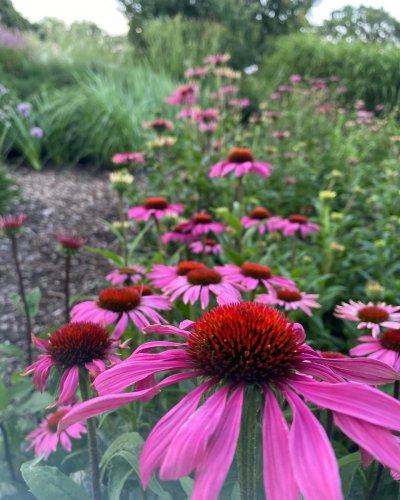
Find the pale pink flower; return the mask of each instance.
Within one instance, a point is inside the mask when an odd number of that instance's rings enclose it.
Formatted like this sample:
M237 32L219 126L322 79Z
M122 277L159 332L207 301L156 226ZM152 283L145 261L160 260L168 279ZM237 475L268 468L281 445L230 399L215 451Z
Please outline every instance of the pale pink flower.
M119 153L115 154L112 158L112 163L117 164L136 163L140 164L144 164L144 152L134 152L130 153Z
M288 217L282 220L280 229L282 230L284 236L293 236L297 233L299 233L303 239L310 233L317 233L321 230L319 226L310 222L306 216L295 214Z
M113 271L107 275L105 279L111 283L112 285L117 286L127 283L127 284L131 283L133 284L143 279L146 272L146 270L143 266L137 265L135 266L127 266L121 267Z
M151 284L157 288L162 289L171 284L177 277L187 275L190 271L200 269L205 269L206 265L199 262L193 261L181 261L178 265L172 266L161 264L154 264L153 269L147 276L151 281Z
M174 129L174 125L170 120L162 119L156 119L151 121L147 121L143 123L143 128L148 129L152 129L159 133L163 132L167 130L172 130Z
M141 293L136 287L131 286L127 287L107 288L101 291L96 301L85 301L74 306L71 311L72 322L89 321L106 326L115 325L114 330L112 335L114 339L119 339L124 333L128 327L130 321L140 330L153 323L161 323L165 322L164 318L156 311L161 310L169 310L171 306L168 298L160 295L146 295Z
M291 287L285 288L274 289L270 288L268 293L256 296L255 301L261 303L271 305L277 305L281 307L286 311L297 310L299 309L309 316L312 316L311 308L317 308L321 307L319 303L316 302L319 296L318 294L307 294L298 290L297 288Z
M238 148L234 148L229 154L227 159L217 163L211 167L209 175L210 178L215 177L222 177L233 171L236 177L239 177L245 174L254 173L262 177L269 177L272 166L270 163L254 161L253 153L248 149Z
M228 102L229 106L234 107L240 108L242 109L250 106L250 102L249 98L237 98L233 99L230 99Z
M376 304L372 302L365 304L359 301L357 302L350 300L348 304L343 303L335 308L335 316L341 319L358 322L357 329L371 329L373 337L378 337L381 328L398 329L400 328L400 306L396 306L388 305L383 302Z
M281 98L282 97L280 92L275 92L273 93L272 93L270 97L272 101L273 100L280 100Z
M293 91L293 87L292 87L288 85L281 85L278 87L278 91L282 93L283 92L291 92Z
M186 70L184 74L185 78L189 79L199 77L203 77L209 73L209 68L207 67L199 67L197 68L190 68Z
M267 229L270 232L274 232L278 231L281 227L282 217L278 216L273 216L269 210L265 208L261 207L256 207L251 211L249 215L242 218L241 221L242 225L247 229L257 225L258 231L260 234L264 234Z
M72 445L71 438L76 439L80 439L87 431L84 422L77 422L67 427L59 433L57 429L59 421L66 415L71 408L71 406L62 406L52 413L46 416L45 420L40 423L39 427L34 430L24 438L28 441L33 440L27 448L29 450L34 447L35 457L39 457L43 454L45 462L49 458L50 454L56 451L59 443L62 447L62 448L68 452L72 452Z
M162 219L164 217L172 215L178 215L183 212L184 208L182 204L169 204L167 199L163 197L151 197L146 199L143 205L133 207L128 210L128 217L137 221L148 221L153 217L158 220Z
M210 55L204 58L204 63L207 64L215 65L220 63L224 63L230 60L231 56L227 53L224 54Z
M276 138L274 139L282 140L290 137L290 132L285 130L277 130L272 132L272 137Z
M83 368L94 374L104 371L108 363L116 363L120 361L116 356L116 349L119 345L118 341L113 340L103 326L85 320L65 325L51 334L47 341L33 336L33 344L46 353L39 355L39 359L26 368L22 375L33 375L33 383L38 390L44 391L52 368L57 368L63 371L59 384L59 398L52 406L63 404L70 404L79 385L79 370Z
M242 424L242 410L250 404L255 394L247 395L246 386L259 390L264 402L259 421L263 454L263 475L265 495L268 500L296 499L301 498L342 500L339 469L332 446L321 424L302 398L318 407L331 410L334 422L344 433L385 465L396 470L400 469L400 449L395 432L400 432L400 402L367 384L373 385L397 380L399 376L392 368L378 361L369 359L324 359L305 343L305 334L301 324L291 323L278 311L261 304L235 303L216 308L206 313L197 322L185 321L179 329L170 325L149 327L146 331L162 335L171 334L181 338L181 342L160 340L142 344L128 359L99 376L93 384L101 396L75 406L60 422L60 430L73 423L114 409L137 400L153 397L165 387L188 379L199 379L197 385L156 424L146 441L139 461L141 482L146 489L153 474L158 470L161 480L177 480L193 473L194 481L191 500L217 500L233 460ZM141 391L122 393L124 389L146 378L172 370L178 373L164 377L156 385Z
M259 286L264 286L269 292L273 287L290 288L295 288L296 286L294 282L290 279L282 276L274 275L269 267L262 265L249 262L245 262L240 267L232 264L228 264L224 266L216 266L216 270L230 281L234 283L238 283L249 290L254 290Z
M215 254L213 255L219 254L223 252L222 246L214 239L207 238L204 242L202 241L198 241L192 242L189 246L190 250L195 254L207 253L208 254Z
M186 85L180 86L175 89L171 95L167 97L164 101L169 104L182 106L186 105L193 106L196 102L197 98L198 88L196 84L192 82Z
M302 81L302 76L299 74L292 74L289 78L289 80L293 83L298 83Z
M381 361L391 366L395 370L400 374L400 329L390 329L382 332L379 337L362 336L357 339L362 343L349 350L351 356L367 356Z

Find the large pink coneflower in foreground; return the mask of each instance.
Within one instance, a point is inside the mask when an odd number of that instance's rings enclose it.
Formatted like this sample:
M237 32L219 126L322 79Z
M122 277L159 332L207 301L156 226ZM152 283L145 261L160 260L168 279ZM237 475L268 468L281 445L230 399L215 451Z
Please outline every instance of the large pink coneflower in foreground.
M244 262L240 267L235 265L229 264L222 266L217 266L216 270L230 281L234 283L239 283L249 290L255 290L258 286L262 286L270 290L274 287L296 288L296 284L290 279L282 276L274 275L270 267L250 262Z
M83 422L77 422L65 428L62 432L58 433L58 424L62 417L66 415L71 408L71 406L62 406L52 413L46 416L45 420L40 423L39 427L34 430L25 437L25 440L32 441L26 450L33 448L36 457L43 455L45 460L49 459L50 454L56 451L59 444L61 444L62 448L69 452L72 450L72 445L71 438L78 439L87 432Z
M156 311L161 310L169 310L171 306L168 298L158 295L143 295L135 287L118 287L114 288L106 288L100 292L96 301L86 301L79 304L75 305L71 311L72 321L91 321L107 327L114 324L113 339L119 339L127 328L130 321L140 330L152 323L161 323L165 322L164 318Z
M205 314L195 323L186 322L186 330L170 326L153 326L147 331L164 335L173 334L182 338L182 343L163 341L144 343L128 359L99 376L93 384L101 396L76 406L60 421L60 430L76 421L106 412L133 401L155 395L162 388L187 379L199 378L199 385L189 393L156 424L146 441L139 461L142 484L145 488L157 469L162 480L177 480L194 472L192 500L217 500L234 458L240 433L244 432L257 442L255 433L259 424L262 430L263 477L267 500L296 499L302 495L307 500L342 499L339 471L333 449L323 428L304 400L332 411L334 421L341 430L385 465L400 469L400 450L397 439L392 433L400 431L400 402L381 392L358 381L375 384L396 380L398 376L392 368L376 360L356 359L324 359L305 343L305 334L301 325L291 323L278 311L261 304L237 303L216 308ZM126 388L149 376L172 370L181 372L163 379L153 387L143 391L120 393ZM251 446L239 449L238 472L240 477L243 464L248 468L255 452ZM257 398L263 398L265 407L257 417ZM286 399L286 411L284 415L280 403ZM293 417L286 420L290 408ZM164 349L160 352L150 353L153 349Z
M222 177L234 171L236 177L239 177L245 174L254 173L262 177L269 177L272 166L268 163L255 161L253 154L249 149L239 148L234 148L229 154L227 159L217 163L211 167L209 175L210 178L215 177Z
M391 366L400 374L400 329L390 329L382 332L382 334L377 338L369 336L362 336L358 338L361 343L353 348L349 351L352 356L367 356L384 362Z
M290 287L288 288L270 289L268 293L258 295L255 300L258 302L270 305L277 305L281 307L286 311L296 310L300 309L309 316L312 316L311 308L317 308L322 307L316 301L320 295L316 294L307 294L298 290L297 288Z
M350 300L349 304L343 303L335 307L335 316L341 319L358 322L357 329L371 329L373 337L377 337L379 335L381 328L389 328L400 329L400 306L387 305L386 303L371 303L365 304L359 301L357 302Z
M278 231L281 227L282 217L278 216L273 216L269 210L265 208L261 207L256 207L251 211L249 215L242 218L241 221L242 225L247 229L256 226L260 234L264 234L267 229L270 232L274 232Z
M120 361L116 356L116 348L120 344L113 340L103 326L85 321L65 325L51 334L47 340L34 337L33 342L35 346L44 352L37 360L25 369L23 375L33 374L33 383L38 390L45 391L48 379L53 368L58 368L63 372L59 384L59 398L52 406L70 403L79 385L79 370L83 368L95 375L106 369L107 364L116 363Z
M194 304L199 300L202 309L206 309L209 305L210 299L210 295L216 297L216 300L219 305L233 302L237 302L241 300L241 295L240 291L244 288L231 281L226 277L215 269L206 268L202 268L191 271L184 276L180 276L163 288L165 292L170 298L172 302L181 296L184 303Z
M124 266L117 269L108 274L105 279L111 283L112 285L117 286L124 284L133 284L143 279L145 275L146 271L145 267L140 265L134 266Z
M310 222L308 218L304 215L294 214L282 220L280 228L282 231L284 236L293 236L298 232L302 238L305 238L308 234L313 233L317 233L320 231L320 227L315 224Z
M128 210L128 217L137 221L148 221L153 217L158 220L164 217L174 215L178 215L183 212L184 208L182 204L169 204L168 200L164 197L151 197L146 199L142 205L133 207Z

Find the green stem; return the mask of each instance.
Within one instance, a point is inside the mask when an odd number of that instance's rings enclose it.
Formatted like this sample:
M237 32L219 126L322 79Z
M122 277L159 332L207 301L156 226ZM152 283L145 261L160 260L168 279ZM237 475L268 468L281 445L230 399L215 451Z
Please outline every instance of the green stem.
M294 234L292 238L291 258L291 269L294 270L296 263L297 254L298 242L298 238L296 234Z
M7 463L12 481L17 481L17 478L13 464L12 458L11 449L7 432L5 425L2 422L0 425L1 434L2 432L4 450L5 454L5 459Z
M87 422L87 427L89 459L91 471L92 488L93 500L101 500L100 477L98 454L95 423L93 418L89 418ZM80 389L83 401L90 399L90 386L89 375L86 375L80 379Z
M14 260L18 278L19 290L20 296L22 301L26 319L26 351L27 361L29 365L32 363L32 345L31 341L32 327L29 306L27 301L23 278L18 256L18 251L17 240L15 236L11 236L11 241L12 253Z
M121 245L121 252L123 259L124 263L124 267L128 265L128 259L127 242L126 233L124 225L125 221L124 202L124 198L122 193L118 191L118 201L119 217L121 224L121 230L120 228L122 240Z
M155 217L153 217L154 223L155 225L159 251L162 257L164 256L164 250L162 242L162 238L160 224L159 220Z
M242 420L241 431L239 439L237 462L240 492L240 496L241 500L256 500L257 495L258 449L258 438L257 434L258 424L258 411L259 391L257 387L251 387L246 391L244 409Z
M69 295L70 297L70 274L71 256L67 249L67 252L65 258L65 281L64 285L65 291L65 319L66 323L69 323L70 319L69 310L70 300Z

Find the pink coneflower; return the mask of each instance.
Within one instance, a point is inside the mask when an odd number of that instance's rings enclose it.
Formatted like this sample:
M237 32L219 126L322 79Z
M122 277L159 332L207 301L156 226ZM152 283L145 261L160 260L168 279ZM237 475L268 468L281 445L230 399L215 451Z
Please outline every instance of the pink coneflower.
M400 374L400 329L391 329L382 332L382 334L377 338L369 336L362 336L357 339L362 343L349 350L351 356L367 356L381 361L391 366Z
M224 54L210 55L204 58L204 63L207 64L215 65L220 63L224 63L230 60L231 56L227 53Z
M298 82L302 81L302 76L299 74L292 74L289 78L289 80L293 83L300 83Z
M292 87L288 85L281 85L278 87L278 91L282 93L283 92L288 92L288 93L293 91L293 87Z
M32 440L31 444L28 446L27 451L34 447L34 451L36 458L43 454L45 462L49 458L50 454L56 451L59 443L61 444L62 448L71 453L72 447L71 438L76 439L80 439L87 431L84 422L77 422L67 427L58 434L58 423L68 412L71 408L71 406L62 406L52 413L46 416L45 420L40 423L39 427L26 436L25 440Z
M72 322L87 321L92 321L107 327L115 323L113 338L118 339L122 336L127 328L130 321L140 330L152 323L162 323L166 321L156 310L169 310L171 306L168 298L158 295L143 295L136 289L131 286L129 287L106 288L100 292L96 301L86 301L74 306L71 312Z
M115 154L112 158L112 163L117 164L122 164L133 163L144 164L144 152L134 152L130 153L119 153Z
M381 328L398 329L400 328L400 306L385 305L387 303L379 303L375 304L371 302L367 304L350 300L348 304L343 303L335 308L335 316L341 319L359 322L357 326L358 329L371 329L374 337L379 335Z
M160 264L154 264L152 272L148 273L147 277L151 280L151 284L157 288L162 289L171 284L174 280L180 276L185 276L191 271L199 269L206 269L206 266L204 264L194 261L182 261L176 266L171 266Z
M156 119L151 121L147 121L143 123L143 128L148 129L152 129L156 131L157 133L161 133L167 130L172 130L174 129L174 125L170 120L162 119Z
M237 98L233 99L230 99L228 102L229 106L234 107L240 108L242 109L250 106L250 102L249 98L240 98L242 99Z
M194 78L198 77L200 78L206 76L209 72L209 68L207 67L199 67L197 68L189 68L189 69L185 71L184 75L186 79Z
M192 224L188 221L177 224L171 231L165 233L162 237L162 241L165 245L170 242L175 242L186 243L192 241L193 237L191 234L191 228Z
M59 385L59 398L52 406L70 403L78 387L79 381L79 371L82 367L92 373L98 373L106 369L106 363L114 363L119 362L114 349L120 344L113 340L105 328L97 324L85 321L81 321L65 325L51 334L47 340L39 339L33 336L33 344L46 353L39 355L39 359L26 368L22 375L33 374L33 383L38 390L44 391L52 368L57 367L63 371Z
M184 209L183 204L169 204L167 199L164 197L151 197L146 199L143 205L130 208L128 211L128 217L133 219L137 221L147 221L151 219L151 217L155 217L156 220L160 220L164 217L172 215L179 215Z
M265 116L274 120L275 120L279 119L282 115L282 113L278 111L265 111Z
M271 289L267 294L261 294L256 297L255 301L261 303L271 305L277 305L281 307L286 311L296 310L300 309L309 316L312 316L311 308L317 308L322 307L316 301L320 295L316 294L307 294L292 287L287 288Z
M22 214L10 215L0 216L0 231L4 233L5 235L9 237L17 234L24 224L27 218L26 214L20 213Z
M249 149L239 148L234 148L229 154L227 159L217 163L211 167L209 177L222 177L234 171L236 178L248 173L255 173L262 177L269 177L272 166L270 163L254 161L253 153Z
M222 266L216 267L216 270L230 281L234 283L238 283L249 290L254 290L259 286L263 286L270 291L273 287L290 288L295 288L296 286L294 282L290 279L285 277L274 275L269 267L262 265L249 262L245 262L240 267L235 265L229 264Z
M134 266L125 266L115 270L108 274L105 279L111 283L112 285L117 286L124 284L135 283L143 279L146 272L146 270L143 266L138 265Z
M175 89L171 95L167 97L164 101L169 104L174 105L185 106L183 105L193 106L196 102L197 98L198 88L196 84L192 82L186 85L180 86Z
M317 233L321 230L319 226L310 222L308 218L304 215L294 214L282 220L280 229L282 230L284 236L294 236L297 232L304 238L311 233Z
M212 216L204 212L202 212L194 215L190 221L191 225L191 233L194 237L198 237L211 232L219 234L225 231L225 225L221 223L217 222L213 220Z
M272 137L276 138L274 139L282 140L290 137L290 132L285 130L277 130L272 132Z
M237 302L241 300L240 290L243 288L231 281L225 276L215 269L205 268L189 271L185 276L179 276L168 285L164 287L165 293L169 295L171 301L175 301L178 297L182 296L183 302L193 304L200 300L201 308L205 309L209 306L210 294L215 296L216 300L219 305L233 302Z
M130 358L99 376L93 383L101 396L77 405L60 421L60 430L76 421L106 412L147 396L153 397L164 387L184 380L200 378L199 383L155 425L144 445L139 462L142 485L146 487L157 469L162 480L176 480L194 472L192 500L217 499L234 458L241 430L252 434L256 443L255 430L260 424L262 432L264 495L270 500L295 499L301 496L308 499L342 499L339 468L330 442L322 426L302 398L322 408L331 409L335 423L341 430L385 465L400 469L400 449L394 432L400 431L400 402L370 386L358 382L361 373L363 382L373 384L395 380L399 377L390 367L375 360L348 359L334 360L322 358L305 343L305 334L301 325L289 322L280 312L261 304L237 303L216 308L206 313L195 323L188 322L187 330L170 326L153 326L146 331L161 334L174 334L182 338L182 343L162 341L142 344ZM126 388L147 377L171 370L183 372L165 377L155 386L143 391L120 393ZM264 407L260 416L250 423L242 412L245 407L254 409L255 394L246 391L249 385L264 398ZM238 466L249 458L242 449ZM165 350L152 354L148 352L158 348ZM287 407L284 415L281 405ZM290 408L292 416L286 416ZM255 452L251 447L252 459Z
M256 207L251 211L249 215L242 218L241 221L242 224L246 229L257 225L259 234L264 234L267 229L270 232L275 232L279 230L282 222L282 218L278 216L273 216L269 210L265 208L261 207Z
M282 97L280 92L275 92L271 94L270 99L273 100L280 100L281 98Z
M202 241L196 241L190 244L189 246L191 250L194 254L202 254L200 253L215 254L213 255L219 254L223 252L221 245L214 239L207 238L204 242Z
M86 241L86 240L77 236L69 234L63 233L57 233L56 236L58 242L63 249L69 251L76 251L80 249L81 247L85 245Z

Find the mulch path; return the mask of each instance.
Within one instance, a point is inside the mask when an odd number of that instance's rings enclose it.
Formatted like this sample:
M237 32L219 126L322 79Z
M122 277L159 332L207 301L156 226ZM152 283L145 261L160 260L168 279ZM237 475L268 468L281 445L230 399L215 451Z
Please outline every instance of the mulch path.
M25 230L18 240L20 257L26 288L40 287L42 295L39 312L34 321L34 334L63 323L64 314L63 289L64 260L57 248L56 232L74 233L87 239L90 246L116 250L114 237L104 224L103 220L112 221L117 219L116 199L109 186L108 173L84 169L45 170L38 172L20 168L14 174L22 189L22 199L17 210L28 214ZM10 299L10 294L17 291L17 285L15 269L11 254L9 240L0 237L0 342L7 340L23 346L25 335L25 325L24 318ZM89 294L98 291L99 281L112 269L112 265L104 258L81 250L72 260L71 283L71 294L84 292Z

